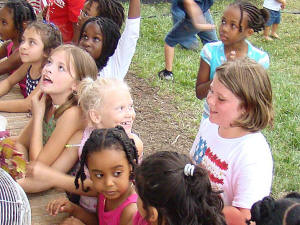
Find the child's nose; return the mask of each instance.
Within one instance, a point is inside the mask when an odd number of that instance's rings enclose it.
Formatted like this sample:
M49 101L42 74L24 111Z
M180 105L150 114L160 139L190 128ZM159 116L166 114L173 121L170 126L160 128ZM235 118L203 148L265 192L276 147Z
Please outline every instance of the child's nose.
M209 92L207 96L207 102L209 106L214 105L214 96Z
M108 186L112 186L113 185L113 181L112 177L106 177L105 180L105 185Z

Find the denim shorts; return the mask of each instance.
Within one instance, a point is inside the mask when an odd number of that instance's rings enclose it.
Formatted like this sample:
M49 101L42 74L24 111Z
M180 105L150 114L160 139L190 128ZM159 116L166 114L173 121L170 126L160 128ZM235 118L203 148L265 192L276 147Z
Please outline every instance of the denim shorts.
M194 36L194 35L199 33L199 32L193 25L190 19L186 18L184 18L176 23L173 27L171 31L167 34L165 40L166 44L172 47L174 47L176 44L181 43ZM207 31L203 32L203 36L207 36L208 41L206 42L216 41L216 32L217 31L213 30L211 31Z
M270 17L266 24L264 25L266 26L270 26L274 24L279 24L281 20L281 15L280 11L276 11L269 9L266 8L269 12Z

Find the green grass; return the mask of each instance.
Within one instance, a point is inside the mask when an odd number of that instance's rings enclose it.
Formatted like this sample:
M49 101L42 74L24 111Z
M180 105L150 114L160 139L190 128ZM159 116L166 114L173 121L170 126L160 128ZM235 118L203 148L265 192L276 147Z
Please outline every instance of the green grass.
M266 42L262 39L260 34L253 35L250 39L252 43L268 52L270 57L270 64L269 73L273 87L274 105L276 115L273 129L267 129L263 131L271 147L273 153L275 168L272 192L274 196L278 197L287 192L292 191L300 191L300 102L300 28L300 14L294 14L282 13L282 20L278 32L282 39L271 42ZM185 111L190 110L195 111L199 116L190 120L196 120L198 124L201 117L202 107L202 102L195 97L194 87L199 65L199 52L189 51L176 47L175 52L175 58L173 66L173 71L175 75L175 82L169 83L160 81L157 77L157 72L164 68L164 57L163 48L165 36L172 26L170 11L170 5L166 3L151 5L142 5L142 12L141 35L131 69L136 74L148 80L151 85L159 86L162 94L174 95L174 103L178 105L180 111ZM211 10L216 24L219 24L220 18L224 9L229 1L220 0L215 3ZM288 0L286 11L300 11L300 0ZM196 135L198 125L188 131ZM257 0L255 2L261 6L263 1Z

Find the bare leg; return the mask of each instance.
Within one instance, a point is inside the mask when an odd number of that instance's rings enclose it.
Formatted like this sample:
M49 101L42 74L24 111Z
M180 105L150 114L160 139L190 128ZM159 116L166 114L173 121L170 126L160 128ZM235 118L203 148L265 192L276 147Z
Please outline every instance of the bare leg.
M264 36L265 40L269 41L273 39L271 38L270 38L269 34L270 30L270 26L266 26L264 30Z
M172 47L168 45L165 43L164 49L165 53L165 67L168 71L172 71L172 67L174 56L174 47Z
M273 24L272 26L271 33L271 37L273 37L277 39L280 39L279 35L276 33L278 29L279 24Z

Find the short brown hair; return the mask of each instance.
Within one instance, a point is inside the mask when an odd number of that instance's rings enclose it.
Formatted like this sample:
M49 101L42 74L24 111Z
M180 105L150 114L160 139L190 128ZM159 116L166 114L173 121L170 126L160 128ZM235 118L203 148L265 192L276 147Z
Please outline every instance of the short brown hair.
M270 81L266 70L258 63L248 58L244 58L226 62L216 69L216 75L219 81L242 101L241 106L245 108L246 112L237 120L231 125L241 127L251 132L254 132L262 129L269 125L272 126L274 117L272 102L272 90Z

